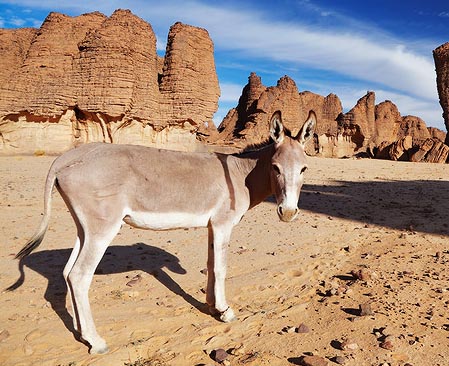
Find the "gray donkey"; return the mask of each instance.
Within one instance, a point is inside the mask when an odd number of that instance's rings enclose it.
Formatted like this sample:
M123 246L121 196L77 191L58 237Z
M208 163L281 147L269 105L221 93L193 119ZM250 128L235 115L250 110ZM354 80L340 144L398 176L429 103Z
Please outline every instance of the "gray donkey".
M56 159L50 168L46 181L44 196L44 214L39 229L15 258L23 258L39 246L49 225L52 192L54 185L64 200L75 222L77 229L77 237L74 248L63 272L72 303L74 327L80 333L81 339L91 345L90 352L96 354L108 352L108 348L104 339L97 333L91 311L88 294L95 270L108 246L119 231L123 222L137 228L159 230L181 228L208 227L208 248L206 301L212 313L218 315L222 321L229 322L236 319L233 311L226 301L225 290L226 264L226 252L232 229L248 210L274 194L277 202L277 213L282 221L291 222L298 214L298 200L307 167L304 145L311 138L316 122L315 113L311 111L299 134L294 137L284 128L279 111L274 113L270 121L270 134L272 143L253 151L230 155L214 153L200 153L178 152L139 146L98 143L87 144L69 151Z

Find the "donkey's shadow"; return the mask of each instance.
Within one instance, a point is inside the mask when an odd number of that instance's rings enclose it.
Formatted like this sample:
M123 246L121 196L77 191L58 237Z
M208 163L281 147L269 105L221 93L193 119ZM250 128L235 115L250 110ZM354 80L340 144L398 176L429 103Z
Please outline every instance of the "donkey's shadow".
M181 265L177 257L162 249L142 243L137 243L130 246L109 246L96 270L96 275L102 275L124 273L131 271L140 270L152 275L172 292L180 296L191 305L203 313L209 314L207 305L200 302L184 291L167 273L164 269L179 274L185 274L186 270ZM66 307L67 288L62 273L64 267L71 253L71 249L60 249L58 250L48 250L36 252L20 260L19 264L20 276L18 280L6 290L13 291L22 285L25 281L24 267L28 267L48 279L48 285L44 296L67 328L77 337L77 333L74 328L72 318Z

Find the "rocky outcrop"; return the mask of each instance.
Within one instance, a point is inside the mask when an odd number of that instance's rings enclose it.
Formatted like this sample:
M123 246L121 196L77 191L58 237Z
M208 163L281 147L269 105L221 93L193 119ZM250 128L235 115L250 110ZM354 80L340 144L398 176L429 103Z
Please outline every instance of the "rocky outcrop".
M433 55L436 69L437 81L437 86L439 97L440 104L443 110L443 117L445 122L446 130L449 131L449 42L440 46L433 51ZM449 135L447 135L445 143L449 146Z
M0 153L31 153L39 149L49 153L59 153L81 143L96 141L136 143L146 145L161 145L173 148L196 149L200 146L196 138L199 132L203 137L217 132L211 118L217 109L220 92L213 56L213 44L206 30L178 23L170 29L165 58L161 59L156 52L156 37L150 25L127 10L117 10L109 18L98 12L72 17L57 13L50 13L39 30L27 29L0 31L0 46L2 50L2 66L0 73Z
M244 88L237 107L230 111L219 127L219 136L215 143L232 145L239 148L260 143L268 138L268 119L275 110L281 110L285 124L294 134L298 131L310 110L314 110L317 116L317 124L313 140L306 148L307 154L329 157L341 157L359 155L394 160L410 160L413 156L413 161L444 162L447 157L446 147L443 143L446 136L444 132L434 128L429 129L421 118L413 116L402 116L394 103L387 100L376 105L375 92L368 91L348 113L343 113L340 99L334 93L325 97L307 91L299 92L293 80L286 76L280 79L276 86L267 88L262 83L260 77L253 73L249 76L248 83Z
M251 72L247 84L244 88L237 107L230 110L218 128L219 133L218 137L214 142L218 144L230 144L241 148L251 145L258 144L266 140L269 134L269 119L274 111L281 110L284 125L295 135L299 132L311 109L315 111L319 122L316 128L316 138L307 148L310 154L322 153L326 150L325 154L334 154L336 151L327 152L329 144L328 139L332 140L337 130L337 124L335 120L342 110L341 102L337 96L333 94L325 97L309 92L299 92L294 81L287 76L282 77L274 87L265 87L262 83L260 77Z
M350 111L345 114L340 114L337 120L341 129L354 131L355 142L357 140L357 150L367 145L374 133L375 109L375 96L374 92L368 92L366 95L359 99L354 107Z

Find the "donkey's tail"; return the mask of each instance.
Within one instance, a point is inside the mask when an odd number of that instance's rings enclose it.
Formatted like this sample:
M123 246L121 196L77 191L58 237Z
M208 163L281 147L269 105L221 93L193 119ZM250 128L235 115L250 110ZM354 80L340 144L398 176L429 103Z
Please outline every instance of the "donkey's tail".
M46 180L44 195L44 213L39 227L35 234L34 234L20 251L16 254L15 259L21 259L27 256L38 247L41 243L43 239L48 228L50 217L51 211L51 207L52 191L54 186L56 182L56 170L53 164L48 173Z

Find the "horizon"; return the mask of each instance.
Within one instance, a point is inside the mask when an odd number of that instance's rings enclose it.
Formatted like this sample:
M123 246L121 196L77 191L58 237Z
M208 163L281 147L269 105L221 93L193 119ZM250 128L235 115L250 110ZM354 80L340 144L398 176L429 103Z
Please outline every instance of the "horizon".
M331 93L336 94L342 102L344 112L348 112L367 91L375 91L377 104L390 99L398 108L402 116L413 115L422 118L428 127L436 127L446 132L437 90L435 67L431 51L449 41L449 4L445 5L435 1L421 2L413 1L400 5L381 0L375 4L360 4L353 0L336 5L330 0L300 0L256 1L237 2L233 0L223 3L216 0L208 1L190 1L168 0L163 3L156 1L137 2L133 1L111 1L95 4L85 1L67 4L50 0L0 1L0 28L40 27L49 13L53 11L75 16L98 10L109 17L115 9L126 8L151 25L157 38L157 53L164 56L167 37L170 27L178 21L207 29L214 44L215 63L221 91L218 110L214 116L214 123L218 126L228 111L236 106L251 72L256 72L266 87L275 85L282 76L287 75L295 81L299 91L308 91L325 96Z

